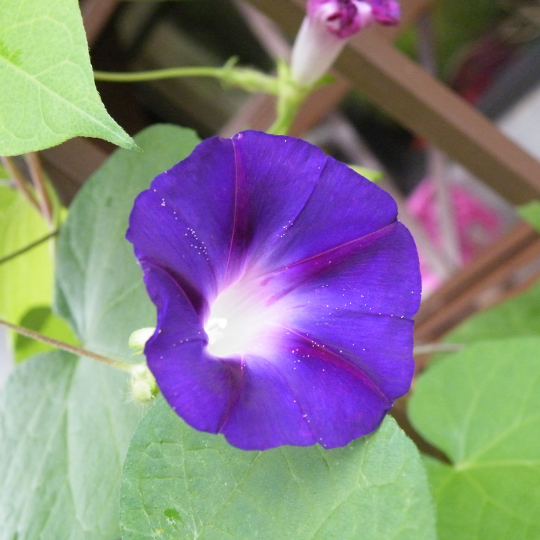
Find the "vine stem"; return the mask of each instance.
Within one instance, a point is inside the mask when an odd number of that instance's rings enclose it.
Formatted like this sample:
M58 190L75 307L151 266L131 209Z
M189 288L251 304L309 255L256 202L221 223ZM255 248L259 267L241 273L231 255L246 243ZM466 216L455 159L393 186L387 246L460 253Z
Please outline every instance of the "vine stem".
M0 159L2 163L18 190L37 211L41 213L41 209L39 204L34 195L27 185L23 176L12 157L4 156L0 156Z
M44 172L38 155L36 152L30 152L25 155L25 159L32 178L33 183L38 195L41 212L46 221L51 231L54 229L53 206L47 190Z
M132 73L110 72L94 71L94 79L100 81L121 82L134 82L156 80L179 77L215 77L220 78L231 69L227 68L199 67L183 67L181 68L174 68L146 71Z
M24 247L5 256L0 259L0 265L5 263L27 252L45 242L58 234L58 229L55 229L48 234L41 238L29 244Z
M131 372L134 365L106 357L79 347L68 344L46 336L24 327L10 323L0 318L0 324L12 330L17 333L33 339L79 356L83 356L127 372Z
M414 346L413 351L413 355L415 356L427 354L431 354L441 352L457 352L461 350L465 347L463 344L443 343L432 343L430 344L426 344L418 345Z

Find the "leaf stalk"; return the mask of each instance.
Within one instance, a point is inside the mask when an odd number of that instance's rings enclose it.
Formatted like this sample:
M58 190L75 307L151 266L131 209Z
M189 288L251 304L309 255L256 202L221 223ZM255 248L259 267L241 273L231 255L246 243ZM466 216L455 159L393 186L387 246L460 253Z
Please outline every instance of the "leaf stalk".
M43 335L30 329L14 324L8 322L0 318L0 324L12 330L17 333L33 339L79 356L86 357L124 371L131 372L134 365L128 363L112 359L76 346L71 345Z

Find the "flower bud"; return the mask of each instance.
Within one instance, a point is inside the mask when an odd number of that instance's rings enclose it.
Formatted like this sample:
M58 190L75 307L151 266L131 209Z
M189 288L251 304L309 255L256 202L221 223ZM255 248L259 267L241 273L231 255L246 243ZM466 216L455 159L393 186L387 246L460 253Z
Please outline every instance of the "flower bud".
M376 22L386 25L398 24L400 15L399 3L395 0L307 0L307 14L302 24L292 51L291 68L292 77L298 84L307 86L317 82L333 63L350 37Z
M143 328L135 331L130 335L128 343L129 347L134 351L132 356L136 356L142 354L146 343L154 333L156 329L147 327L149 328Z
M132 396L134 400L143 403L150 401L158 394L159 390L155 379L148 367L144 364L138 364L131 369L131 379L130 383Z

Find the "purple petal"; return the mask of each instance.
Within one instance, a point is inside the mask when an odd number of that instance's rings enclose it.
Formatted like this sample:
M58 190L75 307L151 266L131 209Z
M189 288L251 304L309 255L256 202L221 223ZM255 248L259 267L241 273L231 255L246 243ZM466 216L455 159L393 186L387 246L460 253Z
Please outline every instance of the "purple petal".
M145 347L148 363L165 398L182 418L197 429L224 434L231 443L243 449L263 449L285 444L339 446L375 429L394 400L407 391L412 375L412 317L418 308L420 289L417 254L409 232L396 221L396 205L386 193L305 141L246 131L230 140L210 139L202 143L189 158L157 178L137 200L130 221L128 236L142 265L148 290L158 310L157 331Z
M269 288L274 294L268 298L276 299L289 294L303 307L305 302L306 313L311 313L311 308L306 305L328 304L331 309L346 308L362 313L390 315L402 318L411 318L419 308L421 285L420 278L417 271L418 265L413 239L408 231L401 223L396 222L369 235L325 251L317 255L302 260L261 277L261 285Z
M134 246L136 257L141 261L149 261L173 274L199 312L203 302L215 297L225 277L234 224L233 219L236 169L232 141L223 139L213 138L198 145L191 155L168 171L158 176L152 183L149 190L142 192L137 198L131 215L127 238Z
M286 266L365 237L395 222L397 215L397 206L391 196L347 167L328 156L320 173L320 177L311 195L298 215L288 223L287 227L271 246L266 246L262 255L266 259L263 265L266 269Z
M146 344L145 351L149 368L156 378L161 392L177 413L188 423L197 429L217 433L237 398L242 376L240 362L219 362L205 351L207 340L201 321L183 290L167 272L156 266L144 263L143 267L145 282L150 296L158 310L158 331Z
M257 261L268 253L282 239L283 235L293 224L308 202L324 168L327 158L320 149L293 137L269 137L263 133L248 130L232 138L235 151L237 170L238 199L237 210L233 259L248 254L250 261Z
M369 0L372 6L374 19L381 24L386 25L398 25L401 19L401 11L399 2L396 0Z
M271 358L249 356L245 358L246 369L242 391L223 428L223 433L230 443L244 449L265 449L285 444L303 446L318 443L328 448L346 445L353 439L368 433L378 426L391 403L361 371L351 366L339 356L323 349L315 349L309 341L290 332L286 339L277 339L277 346Z
M327 158L318 148L291 137L274 137L269 140L263 133L248 131L240 134L233 139L212 138L202 142L189 157L155 179L149 189L138 196L131 215L127 239L134 244L136 257L141 261L148 260L168 270L181 283L197 308L203 299L210 300L243 270L248 252L255 257L273 243L302 209L310 195ZM298 162L302 163L303 175L298 175Z

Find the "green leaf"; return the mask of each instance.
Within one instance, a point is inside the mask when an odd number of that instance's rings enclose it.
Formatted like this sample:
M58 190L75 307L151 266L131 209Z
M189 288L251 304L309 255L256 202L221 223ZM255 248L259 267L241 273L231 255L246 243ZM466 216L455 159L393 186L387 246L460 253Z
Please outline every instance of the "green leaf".
M533 200L521 206L517 207L517 211L520 216L534 228L540 233L540 201L536 200Z
M23 327L30 329L60 341L73 345L79 345L78 341L65 321L52 313L50 307L46 306L41 306L30 309L22 318L19 323ZM55 350L52 346L32 339L19 334L15 338L15 361L19 362L38 353L50 350Z
M10 322L18 323L26 312L31 308L38 305L50 305L52 301L53 262L52 253L54 240L42 244L23 254L0 265L0 314ZM17 190L0 185L0 258L11 254L48 234L49 230L43 218L24 198Z
M18 365L8 380L0 398L0 524L0 540L62 540L113 540L118 538L118 493L122 460L133 431L142 413L132 405L127 406L121 389L125 386L125 374L87 359L78 359L66 353L54 352L39 355Z
M127 455L121 491L121 524L124 540L232 539L236 540L317 539L325 540L372 539L426 540L435 538L431 501L417 449L398 427L392 417L387 417L377 432L338 449L324 450L318 446L305 448L288 446L262 452L246 452L228 445L222 437L195 431L184 423L164 401L160 399L138 426Z
M450 461L450 465L429 458L426 463L437 509L438 534L440 540L531 540L540 538L540 412L540 337L478 343L440 361L420 377L409 405L409 414L412 424L425 439L444 452Z
M135 427L142 415L141 407L128 402L126 373L87 359L77 359L61 353L46 353L17 365L4 391L0 419L0 540L64 540L117 540L120 534L118 521L120 480L124 456ZM141 275L130 246L124 238L129 213L136 193L146 188L154 175L168 168L188 154L197 141L192 132L169 126L157 126L144 131L137 139L145 153L118 150L85 185L74 202L60 235L57 248L57 291L61 314L67 314L81 341L89 350L104 351L112 356L130 356L127 343L131 330L155 323L155 311L145 293Z
M133 248L125 239L129 216L136 195L147 187L154 177L190 154L199 141L193 131L168 125L156 125L145 130L136 137L137 144L144 150L143 154L117 150L85 185L71 207L69 217L62 229L58 244L58 262L55 297L57 313L67 319L83 343L89 348L102 354L129 358L131 354L128 343L131 332L143 327L155 326L155 309L149 300L142 281L140 268L133 254Z
M126 148L136 148L133 141L106 112L95 86L81 14L76 0L1 0L0 5L0 93L0 155L14 155L45 148L58 144L71 137L80 136L99 137Z
M469 318L446 336L445 341L449 342L466 344L479 341L501 339L522 336L540 336L540 281L527 291L492 308L479 313Z

